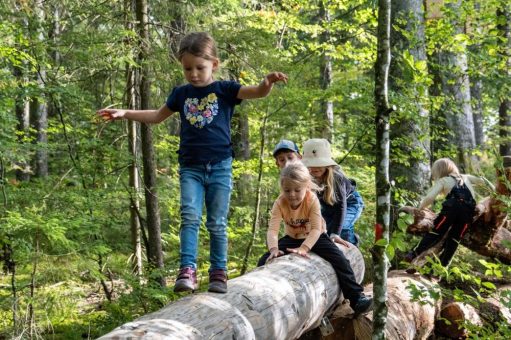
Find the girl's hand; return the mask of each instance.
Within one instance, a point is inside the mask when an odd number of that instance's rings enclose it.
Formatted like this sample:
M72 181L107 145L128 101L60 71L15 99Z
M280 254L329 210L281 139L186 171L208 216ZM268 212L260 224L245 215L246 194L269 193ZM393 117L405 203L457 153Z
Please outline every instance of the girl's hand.
M344 240L339 236L335 234L331 234L330 237L331 240L335 243L337 243L343 245L348 248L350 247L350 243Z
M97 114L101 116L104 120L109 121L125 118L124 117L126 113L126 110L118 109L102 109L98 111L97 110Z
M283 81L286 85L289 77L285 74L281 72L272 72L265 76L265 82L267 86L269 86L276 82L281 81Z
M266 263L269 263L269 261L277 257L284 255L284 252L279 250L278 248L272 248L270 251L270 256L267 258Z
M306 258L310 258L309 254L308 256L309 249L305 246L303 245L298 248L287 248L287 251L291 253L294 253L301 256Z

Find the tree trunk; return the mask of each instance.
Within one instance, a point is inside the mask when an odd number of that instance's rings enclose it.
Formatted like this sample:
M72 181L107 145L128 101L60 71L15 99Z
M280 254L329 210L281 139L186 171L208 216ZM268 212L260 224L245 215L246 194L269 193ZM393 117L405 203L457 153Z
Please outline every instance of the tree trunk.
M147 226L149 242L148 257L149 263L156 269L162 270L164 267L161 240L161 233L159 207L156 186L156 164L152 138L152 134L151 127L147 124L141 123L141 130L142 151L144 171L143 175L147 217ZM147 0L136 0L135 5L139 36L139 51L138 61L141 66L140 73L140 101L141 109L149 109L150 85L149 75L147 61L149 53L148 11ZM162 274L158 274L157 280L161 286L165 286L165 279Z
M475 159L471 154L476 145L471 101L469 76L467 72L468 66L465 44L459 42L457 46L439 46L432 58L436 64L434 86L438 88L435 93L443 97L443 103L438 113L443 118L436 118L437 123L445 118L445 124L436 127L435 133L447 140L435 142L437 150L449 152L457 155L456 162L463 172L467 172L473 167ZM445 26L452 26L452 35L463 34L464 23L458 21L461 16L461 0L457 0L446 4L450 9L450 17L441 13Z
M295 339L307 330L317 326L326 311L339 301L339 289L336 275L330 264L311 252L311 260L295 255L284 256L276 259L267 265L256 269L244 275L228 281L229 289L227 294L204 293L189 295L168 305L161 310L119 327L100 339L115 339L142 336L147 337L181 339ZM364 275L364 262L361 252L355 247L346 248L339 245L351 263L357 282L361 282Z
M130 222L131 240L133 252L132 262L133 266L133 272L140 276L142 275L142 253L140 213L140 201L139 199L140 189L138 165L139 155L138 130L139 124L135 121L128 120L128 146L130 154L132 158L129 168L129 187L131 188L130 197ZM141 106L137 102L137 96L135 90L139 85L136 80L136 69L126 62L126 91L127 107L130 109L137 109ZM131 15L134 5L132 0L125 0L124 6L125 8L125 23L127 31L131 31L134 29ZM132 39L126 41L127 46L132 46Z
M378 0L377 57L375 65L375 89L376 125L376 194L376 222L375 229L377 242L372 250L374 269L374 310L373 339L385 339L384 332L388 310L386 302L387 280L387 273L389 266L386 250L389 240L390 218L390 197L389 166L389 123L391 110L388 103L388 74L391 60L390 49L390 30L391 8L390 0Z
M13 72L18 84L18 93L15 99L15 112L17 120L17 135L18 143L21 145L25 144L25 138L29 138L30 122L30 107L24 92L24 84L26 80L23 74L23 68L16 66L13 68ZM26 181L30 180L30 174L31 172L29 162L22 156L21 160L17 162L18 169L16 171L16 179L19 181Z
M411 197L406 194L405 198L415 199L426 190L429 184L430 173L429 114L425 106L425 101L428 96L425 42L424 13L422 2L409 0L392 0L392 45L394 52L390 68L389 89L393 98L400 103L400 109L395 112L390 130L391 147L394 155L390 161L390 178L395 181L398 188L407 190ZM412 39L406 37L402 32L413 33ZM404 199L402 193L400 199Z
M48 109L45 92L46 84L46 71L45 62L46 58L44 56L45 50L38 61L37 76L37 82L39 89L39 97L33 101L36 120L37 139L36 140L37 144L36 155L36 177L48 177L48 138L47 134L48 122ZM45 21L44 0L36 0L35 5L35 12L38 20L37 35L38 41L42 43L46 41L46 39L42 28Z
M433 332L436 315L440 308L441 300L434 301L429 294L425 293L423 298L414 301L411 291L411 286L418 290L424 291L439 290L437 285L421 276L411 275L401 271L391 271L388 275L387 289L388 287L388 315L384 333L385 339L398 340L427 339ZM346 305L342 305L333 312L330 318L333 329L333 333L327 336L322 336L317 328L303 336L300 340L351 340L355 339L364 340L371 338L372 324L372 312L354 319L346 316ZM365 293L370 294L373 285L365 286Z
M511 96L509 92L509 85L503 87L505 92L500 95L499 116L499 131L500 141L499 150L501 156L511 155ZM501 44L500 48L506 67L503 71L507 76L507 83L511 77L511 6L509 3L503 2L497 13L498 23L499 21L498 28L500 32L501 40Z
M255 212L252 227L252 231L249 243L247 246L246 251L241 270L241 275L245 274L248 267L249 258L259 230L260 211L261 199L261 195L263 175L263 170L264 156L266 140L266 129L268 117L268 114L266 114L263 119L263 124L261 128L261 135L260 148L259 159L258 174L256 195L255 206Z
M334 119L333 102L330 98L329 92L332 82L333 75L332 64L332 58L329 54L330 51L325 49L322 53L320 64L320 86L323 91L325 98L322 98L320 103L322 116L320 122L320 135L331 143L333 143L333 131ZM319 4L320 8L320 23L323 27L324 30L320 37L321 44L330 45L330 31L328 27L331 20L329 10L326 8L327 4L321 0Z

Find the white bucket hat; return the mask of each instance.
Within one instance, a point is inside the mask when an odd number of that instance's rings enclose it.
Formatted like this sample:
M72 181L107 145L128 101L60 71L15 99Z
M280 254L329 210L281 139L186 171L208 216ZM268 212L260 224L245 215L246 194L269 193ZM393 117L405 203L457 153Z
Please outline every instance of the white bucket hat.
M308 139L303 145L303 156L302 161L306 167L324 167L336 165L338 164L332 159L330 143L325 139Z

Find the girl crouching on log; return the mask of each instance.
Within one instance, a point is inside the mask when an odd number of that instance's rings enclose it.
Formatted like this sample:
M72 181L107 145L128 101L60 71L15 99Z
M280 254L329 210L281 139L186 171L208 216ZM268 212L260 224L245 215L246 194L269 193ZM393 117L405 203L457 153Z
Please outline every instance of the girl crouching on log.
M351 307L356 315L368 312L372 309L372 299L364 296L362 286L356 282L353 271L348 261L342 252L326 234L326 225L324 220L321 216L321 210L319 201L314 191L318 189L306 167L301 163L291 163L281 170L280 179L281 194L275 202L272 209L270 222L267 234L267 243L269 251L260 258L257 266L262 266L268 261L274 258L285 254L294 253L308 258L308 252L312 251L330 263L335 270L341 290L345 298L349 299ZM285 236L278 239L281 220L285 225Z

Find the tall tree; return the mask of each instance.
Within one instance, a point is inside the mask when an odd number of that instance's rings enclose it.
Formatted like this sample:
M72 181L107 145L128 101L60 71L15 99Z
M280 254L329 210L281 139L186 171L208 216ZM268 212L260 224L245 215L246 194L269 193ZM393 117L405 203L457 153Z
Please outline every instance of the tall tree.
M389 240L390 218L390 198L391 190L389 178L389 153L390 143L389 136L390 114L392 110L389 105L388 98L388 77L391 60L390 47L391 0L378 0L377 57L375 65L375 85L376 131L376 218L375 233L376 242L373 248L374 283L373 287L374 303L373 332L372 339L384 339L387 314L386 297L387 273L389 266L386 250Z
M425 105L428 96L427 81L428 81L425 42L424 11L422 1L410 0L392 0L392 28L391 35L392 39L393 57L389 73L389 90L394 101L400 104L399 110L395 112L390 133L393 154L390 161L390 177L397 182L396 187L415 193L414 198L419 194L424 192L429 184L430 171L429 114Z
M323 97L320 102L321 109L320 126L320 135L331 143L333 143L333 133L334 115L333 102L328 95L328 89L331 87L333 78L332 62L332 58L328 49L324 47L320 57L320 87L324 92ZM319 4L319 13L320 23L323 29L320 38L320 42L325 46L330 46L330 31L329 27L331 20L330 12L328 7L329 1L321 0Z
M474 5L474 14L471 19L470 26L472 27L471 38L474 42L469 48L471 58L469 58L469 63L471 71L470 74L470 90L472 102L472 107L474 126L475 141L476 147L480 148L484 147L485 139L483 116L484 105L483 100L483 81L481 75L474 57L481 49L480 37L482 34L481 24L479 19L481 14L480 11L480 0L475 0Z
M463 12L461 6L461 0L457 0L446 3L441 9L440 18L437 22L439 27L447 28L447 34L442 36L443 41L437 41L437 48L432 57L435 76L434 93L440 96L442 103L437 113L435 131L443 139L434 141L436 156L441 156L443 152L456 159L459 166L465 171L472 167L474 160L471 153L475 147L475 137L468 72L468 65L466 49L466 45L460 37L464 34Z
M36 16L37 47L40 52L37 68L37 72L36 76L39 89L39 96L37 96L33 102L33 111L34 113L37 133L36 168L36 177L44 177L48 176L48 137L47 133L48 125L48 111L47 98L45 94L46 90L46 68L45 63L46 59L45 55L46 53L44 43L46 40L45 33L43 29L46 15L44 5L44 0L36 0L34 8Z
M150 124L141 123L141 138L142 148L144 188L146 205L148 238L149 243L148 256L150 265L157 269L162 270L164 267L161 240L161 230L159 208L156 183L156 164ZM148 66L149 46L148 11L147 0L136 0L135 6L139 44L138 62L140 66L140 109L150 109L150 79ZM161 286L165 286L165 279L162 272L157 276L157 280Z
M507 1L502 1L497 11L497 16L498 28L501 36L500 43L500 49L503 60L502 65L505 65L504 70L504 79L508 80L503 82L502 90L499 96L500 105L499 106L499 133L500 139L499 152L501 156L511 155L511 88L509 84L509 79L511 79L511 4Z
M142 275L142 250L141 235L140 202L139 198L140 188L138 165L139 155L138 130L139 126L139 122L128 120L128 147L132 158L130 162L129 171L129 185L131 190L130 197L130 224L131 238L133 253L132 261L133 265L133 271L138 275ZM140 105L137 101L136 89L139 85L137 81L137 68L126 62L126 102L128 109L139 109ZM128 32L134 30L131 14L135 6L132 0L125 0L124 4L125 22L126 28ZM132 48L133 40L126 37L125 41L128 49Z

